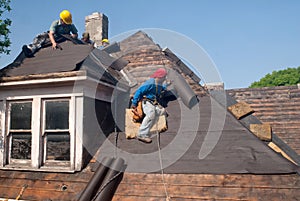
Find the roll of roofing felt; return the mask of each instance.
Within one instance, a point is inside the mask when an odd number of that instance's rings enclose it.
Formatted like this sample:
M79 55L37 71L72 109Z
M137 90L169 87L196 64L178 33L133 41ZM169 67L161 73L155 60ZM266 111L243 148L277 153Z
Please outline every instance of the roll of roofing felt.
M83 201L92 200L92 199L95 195L100 187L109 169L109 167L112 163L113 162L113 158L105 157L101 163L93 176L82 193L78 201Z
M125 163L124 159L120 158L114 158L114 160L111 165L99 190L97 194L94 198L93 201L110 201L114 195L115 192L123 176L123 172L125 167Z
M189 108L191 108L198 103L198 100L194 92L190 87L189 85L185 80L180 74L173 70L170 70L167 75L168 79L172 82L171 86L173 86L176 92L178 97L180 97L183 103Z

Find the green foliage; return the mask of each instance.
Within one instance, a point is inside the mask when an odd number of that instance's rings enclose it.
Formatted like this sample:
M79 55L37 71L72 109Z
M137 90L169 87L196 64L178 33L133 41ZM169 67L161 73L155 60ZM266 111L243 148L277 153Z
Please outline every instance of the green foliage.
M11 10L10 5L11 0L0 0L0 54L4 54L2 53L9 54L10 52L9 47L11 44L11 42L9 38L9 34L10 32L9 27L11 24L11 20L6 18L7 19L3 19L3 13L7 11L8 13Z
M295 85L299 83L300 83L300 67L296 68L288 68L284 70L274 71L270 74L265 75L265 77L261 78L260 81L254 82L248 87L253 88L263 87L278 86L286 86Z

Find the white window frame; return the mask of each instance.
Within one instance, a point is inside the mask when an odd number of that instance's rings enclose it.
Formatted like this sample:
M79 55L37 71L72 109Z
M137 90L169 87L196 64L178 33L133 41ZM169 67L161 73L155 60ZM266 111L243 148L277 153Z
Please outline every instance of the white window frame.
M72 127L71 116L70 112L71 104L70 98L63 98L59 99L55 98L53 99L42 99L42 117L42 130L41 134L42 138L43 150L42 156L43 160L42 162L43 166L51 166L49 167L56 166L63 166L68 167L70 166L71 158L71 135L70 128ZM70 161L62 161L48 160L46 159L47 151L47 144L46 133L48 132L55 133L68 132L70 136ZM46 129L46 102L55 102L57 101L68 101L69 110L69 114L68 121L69 122L68 129Z
M22 165L26 166L31 165L32 161L32 143L33 135L32 131L33 125L32 126L33 119L32 121L33 115L33 113L31 113L31 129L22 129L18 130L12 129L10 128L11 122L11 104L14 103L26 103L30 102L31 104L32 109L33 107L33 100L31 99L25 99L23 100L11 101L7 102L7 108L6 110L8 115L7 116L7 131L5 134L5 140L7 145L6 150L7 150L6 154L7 154L8 163L12 165L15 164ZM27 133L31 133L31 159L15 159L11 158L12 140L12 134L9 133L13 132L12 133L18 132L23 133L21 132Z
M4 105L6 109L5 113L4 118L5 125L3 125L5 129L4 133L6 140L4 143L4 151L3 155L2 168L7 169L20 169L25 170L48 171L52 171L73 172L81 168L82 147L76 148L76 142L82 137L76 135L76 128L83 128L80 126L76 126L76 111L81 114L80 110L82 109L81 102L82 104L82 94L61 94L59 95L30 96L22 97L9 97L4 101ZM54 101L57 100L69 100L69 123L70 145L70 161L57 161L50 163L44 163L45 144L44 144L42 135L45 133L45 107L44 101L48 100ZM10 154L11 144L8 143L7 138L9 134L10 130L10 113L8 110L10 103L17 102L29 102L31 99L32 105L32 112L31 133L32 137L31 141L32 145L31 150L31 160L13 159L12 162ZM77 97L79 102L75 102ZM79 110L75 108L79 106Z

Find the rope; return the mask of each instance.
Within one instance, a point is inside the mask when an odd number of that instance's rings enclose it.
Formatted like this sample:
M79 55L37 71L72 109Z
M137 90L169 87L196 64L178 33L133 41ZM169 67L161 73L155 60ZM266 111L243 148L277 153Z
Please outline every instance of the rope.
M160 132L158 130L158 122L156 122L156 126L157 138L158 149L159 155L160 164L161 172L162 180L164 187L164 189L166 197L166 201L171 201L171 199L168 193L166 184L164 176L164 173L162 161L161 149L160 142Z
M118 140L119 132L117 131L115 131L115 146L114 155L116 159L118 156L118 150L117 152L118 146Z
M117 104L116 100L114 100L115 104L114 109L114 119L115 117L114 122L114 126L115 140L115 144L114 155L116 159L118 156L117 152L118 150L117 151L118 147L118 140L119 132L117 128L117 122L116 124L117 120L117 114L116 110Z
M20 192L19 193L19 194L16 198L16 200L19 200L22 196L25 190L28 186L26 183L25 186L24 184Z

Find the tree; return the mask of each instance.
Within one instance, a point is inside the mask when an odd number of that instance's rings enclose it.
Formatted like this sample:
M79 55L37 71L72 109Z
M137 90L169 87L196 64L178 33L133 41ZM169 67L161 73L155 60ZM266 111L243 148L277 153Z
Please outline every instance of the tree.
M0 54L4 54L2 53L9 54L10 52L9 47L11 44L11 42L9 38L9 34L10 32L9 27L11 24L11 20L7 18L6 17L4 20L2 16L5 11L10 12L11 9L10 4L11 0L0 0Z
M254 82L248 87L253 88L261 87L278 86L286 86L295 85L299 83L300 83L300 67L296 68L288 68L284 70L274 71L270 74L265 75L264 77L259 80L261 81Z

